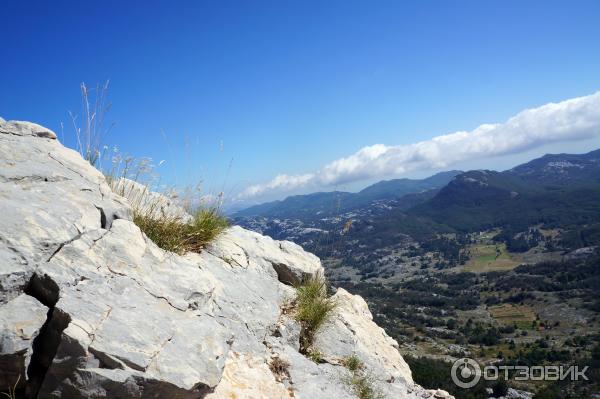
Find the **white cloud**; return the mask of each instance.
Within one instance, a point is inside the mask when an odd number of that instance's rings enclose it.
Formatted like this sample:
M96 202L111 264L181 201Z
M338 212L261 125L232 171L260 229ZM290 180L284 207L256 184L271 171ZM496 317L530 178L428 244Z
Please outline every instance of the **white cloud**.
M307 187L327 187L337 184L350 183L369 178L380 178L421 170L442 169L462 161L486 157L518 153L554 142L582 140L600 135L600 91L592 95L570 99L557 103L550 103L536 108L524 110L503 123L482 125L471 131L462 131L434 137L428 140L406 145L388 146L380 144L365 147L350 156L333 161L316 172L299 175L280 174L267 183L250 186L240 194L240 198L251 198L272 192L283 193Z
M300 187L302 187L310 183L314 180L315 176L309 173L310 174L293 175L280 174L267 183L264 184L252 185L246 188L242 194L242 197L252 197L260 195L268 191L291 191Z

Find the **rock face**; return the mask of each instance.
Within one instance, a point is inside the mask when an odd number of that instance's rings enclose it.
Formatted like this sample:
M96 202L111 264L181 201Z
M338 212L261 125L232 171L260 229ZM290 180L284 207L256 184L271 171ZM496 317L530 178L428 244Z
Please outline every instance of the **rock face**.
M330 323L325 326L315 340L315 346L322 353L328 362L333 363L340 359L355 355L364 362L368 370L378 370L378 378L382 381L399 381L406 385L413 384L410 369L398 351L398 344L384 332L384 330L372 321L372 316L365 301L362 297L351 294L340 288L333 297L337 305L336 310ZM398 395L390 395L390 397L398 397ZM362 337L369 337L368 341Z
M28 398L354 398L345 378L347 372L340 362L346 355L357 354L375 377L377 388L389 398L434 397L434 393L414 385L409 369L397 350L397 344L373 322L365 301L340 289L336 295L341 305L332 320L315 338L325 362L316 364L298 352L300 325L281 308L295 296L292 285L304 277L324 272L318 258L290 242L279 242L238 227L230 228L200 254L175 255L161 250L133 224L130 203L109 189L102 175L75 152L60 145L52 131L28 122L0 122L0 314L0 390L5 390L20 378L19 386Z

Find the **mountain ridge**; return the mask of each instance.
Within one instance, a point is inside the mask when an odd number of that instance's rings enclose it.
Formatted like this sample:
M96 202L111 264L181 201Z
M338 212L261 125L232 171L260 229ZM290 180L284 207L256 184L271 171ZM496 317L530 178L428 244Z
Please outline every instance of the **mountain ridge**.
M252 206L234 213L233 217L263 216L278 217L306 217L309 213L314 213L320 216L333 216L337 213L367 206L374 201L398 199L405 195L412 194L439 188L445 185L454 177L463 171L452 170L438 173L423 179L410 179L404 178L379 181L355 193L341 191L321 192L290 196L282 200L278 200Z
M527 224L544 223L575 224L596 220L600 214L600 207L594 205L594 200L600 197L600 149L581 154L548 154L502 172L487 170L479 170L469 171L457 176L437 193L434 197L412 208L409 213L416 216L425 217L459 230L482 229L508 224L515 228L525 228Z
M419 241L432 239L440 234L477 232L498 227L505 231L507 236L522 232L535 225L543 225L548 228L563 227L577 237L583 234L588 238L574 240L590 244L596 242L596 232L600 226L600 149L581 154L548 154L504 171L472 170L456 175L442 187L405 195L392 200L375 200L360 208L349 208L338 207L333 213L333 201L329 200L329 212L320 212L313 207L303 207L304 203L312 195L292 197L279 212L269 213L267 208L261 216L240 216L233 218L234 222L278 239L289 239L304 245L311 250L319 252L323 242L333 240L326 237L330 233L340 234L345 224L350 223L351 227L344 235L346 240L356 240L371 249L392 245L405 235ZM343 193L338 193L342 202L348 197ZM326 193L320 193L321 198L327 198Z

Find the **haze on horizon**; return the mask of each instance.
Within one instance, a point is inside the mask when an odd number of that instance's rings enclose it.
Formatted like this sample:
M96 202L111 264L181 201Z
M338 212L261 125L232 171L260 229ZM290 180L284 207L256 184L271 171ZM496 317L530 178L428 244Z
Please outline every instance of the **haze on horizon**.
M10 1L4 5L4 59L0 69L0 117L29 120L51 127L68 146L76 146L67 111L80 112L78 86L83 80L90 85L111 79L109 120L116 125L103 143L127 154L165 162L156 170L167 184L184 185L202 181L207 194L225 191L232 205L239 207L300 193L338 189L354 191L378 180L402 177L424 177L445 169L505 169L547 153L583 153L600 147L600 3L595 1L557 2L510 2L415 3L351 1L313 2L238 2L126 3L110 1L99 4L75 2Z

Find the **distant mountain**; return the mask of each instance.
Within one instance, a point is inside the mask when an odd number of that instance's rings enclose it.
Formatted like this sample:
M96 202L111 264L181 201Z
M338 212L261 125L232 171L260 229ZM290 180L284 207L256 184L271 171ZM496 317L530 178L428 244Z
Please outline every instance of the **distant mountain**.
M408 213L415 216L428 218L437 223L441 223L460 231L470 231L502 226L518 230L537 223L543 223L548 225L583 224L600 221L600 149L586 154L577 155L569 154L549 154L504 172L498 172L486 170L471 171L458 175L432 198L412 208Z
M520 176L524 181L546 184L573 184L577 182L600 182L600 149L584 154L548 154L524 164L518 166L507 172Z
M410 194L416 194L441 188L462 171L448 171L439 173L424 179L397 179L378 182L356 193L336 191L330 192L320 192L311 194L291 196L283 200L270 202L253 206L235 213L233 217L257 217L303 219L321 218L333 216L367 206L376 201L389 200L395 200ZM413 205L421 200L419 195L406 200Z
M357 196L363 204L374 200L389 199L397 199L408 194L418 193L424 191L441 188L447 184L456 176L462 173L463 171L453 170L451 171L441 172L427 178L418 180L416 179L397 179L380 181L360 191Z
M353 193L334 191L332 192L320 192L304 195L291 196L284 199L270 202L253 206L235 213L233 217L239 217L260 216L272 218L311 218L320 215L329 215L335 213L342 203L346 206L346 200L354 195Z

